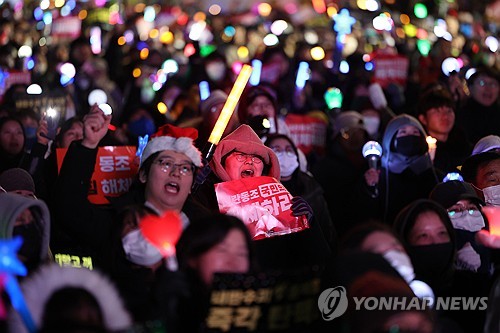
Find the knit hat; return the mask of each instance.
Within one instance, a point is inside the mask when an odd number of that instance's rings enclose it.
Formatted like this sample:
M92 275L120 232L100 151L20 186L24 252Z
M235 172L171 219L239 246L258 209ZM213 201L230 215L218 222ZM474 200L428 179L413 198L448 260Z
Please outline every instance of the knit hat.
M209 113L212 108L218 105L223 104L225 103L228 97L226 93L221 90L215 90L213 91L212 91L209 97L203 101L200 102L200 111L202 115Z
M442 205L446 209L452 206L461 200L467 199L477 204L484 205L484 203L477 195L473 187L469 183L463 182L456 180L451 180L453 181L444 182L437 184L431 192L428 198Z
M10 192L22 190L29 191L35 193L35 185L32 176L28 172L23 169L19 168L12 168L7 170L0 174L0 185L6 192Z
M202 166L202 156L200 151L195 147L193 142L198 138L198 131L194 128L182 128L173 126L169 124L160 127L156 133L152 135L152 139L147 144L142 155L141 162L141 168L144 163L152 154L166 150L171 150L176 152L185 154L192 162L195 166L200 167Z
M366 131L363 118L359 112L353 111L346 111L342 112L335 117L333 121L333 138L337 137L341 132L342 130L346 131L350 129L358 128Z
M496 149L500 149L500 137L495 135L489 135L480 139L475 145L471 155L475 155L481 153L489 151Z
M262 158L266 166L270 167L267 175L280 180L280 173L279 162L273 150L265 146L257 135L249 125L240 125L237 129L220 141L215 151L214 156L210 164L215 174L223 181L228 181L232 180L227 173L223 165L221 164L222 158L233 151L238 151L243 153L256 155Z

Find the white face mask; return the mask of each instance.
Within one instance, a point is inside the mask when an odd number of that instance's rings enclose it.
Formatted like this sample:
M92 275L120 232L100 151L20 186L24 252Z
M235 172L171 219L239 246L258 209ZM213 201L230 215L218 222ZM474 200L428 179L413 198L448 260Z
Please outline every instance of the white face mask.
M488 187L482 189L486 204L497 206L500 206L500 185L497 185Z
M124 249L127 259L133 263L138 265L145 266L150 266L158 262L162 259L161 253L150 243L144 238L140 230L137 229L130 232L122 238L122 245Z
M379 117L369 116L364 116L363 119L365 127L369 135L372 136L376 135L379 129L380 122L380 118Z
M296 155L295 154L291 155L290 155L285 152L279 152L281 153L276 153L277 158L278 157L280 168L280 173L281 177L289 177L296 170L299 165L298 159Z
M409 283L414 280L415 276L414 270L410 259L407 254L401 251L395 250L390 250L384 253L383 252L383 257L390 263L393 268L397 270L400 275L404 278L407 283Z
M484 220L482 216L474 216L467 214L462 215L464 216L456 217L450 217L450 219L455 230L456 229L463 230L467 231L476 232L480 230L485 227L485 225Z

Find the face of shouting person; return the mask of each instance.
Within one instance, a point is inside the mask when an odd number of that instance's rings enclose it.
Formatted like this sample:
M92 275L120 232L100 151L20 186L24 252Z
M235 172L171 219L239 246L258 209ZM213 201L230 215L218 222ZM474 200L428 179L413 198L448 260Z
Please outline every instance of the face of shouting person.
M170 150L166 150L159 153L153 162L147 176L143 170L140 176L140 181L146 184L145 196L146 200L153 204L158 209L163 210L172 210L181 211L182 208L191 190L194 174L194 167L191 160L184 154Z
M227 158L224 166L226 171L232 180L242 179L243 178L256 177L261 176L264 168L263 160L259 156L250 154L246 154L238 151L233 151Z

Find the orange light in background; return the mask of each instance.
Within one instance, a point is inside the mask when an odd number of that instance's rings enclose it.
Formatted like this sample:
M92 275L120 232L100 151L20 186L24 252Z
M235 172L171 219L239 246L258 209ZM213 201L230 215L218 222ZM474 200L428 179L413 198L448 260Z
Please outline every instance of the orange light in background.
M134 11L137 13L142 13L144 10L146 6L144 3L139 3L134 6Z
M410 18L409 16L405 14L401 14L400 17L400 19L401 23L405 25L410 23Z
M133 77L136 78L140 77L142 73L141 69L139 68L134 68L133 72L132 73Z
M152 39L154 39L158 37L159 36L159 32L158 29L152 29L149 33L149 37Z
M86 10L81 10L78 14L78 18L81 20L87 19L86 18L88 14Z
M338 8L333 6L327 8L327 15L331 18L338 14Z
M388 4L394 4L395 2L395 0L386 0L384 1Z
M266 3L260 3L257 8L259 15L265 17L269 16L272 10L272 8L270 4Z
M206 20L206 14L202 12L198 12L193 15L193 19L195 22L204 21Z
M122 46L126 44L126 38L124 36L120 36L117 41L118 45Z
M402 39L406 37L406 35L404 29L400 27L397 27L395 31L397 36Z
M312 4L314 9L317 13L322 14L326 12L326 5L324 0L312 0Z
M149 50L147 48L143 48L140 52L140 58L143 60L147 59L149 55Z

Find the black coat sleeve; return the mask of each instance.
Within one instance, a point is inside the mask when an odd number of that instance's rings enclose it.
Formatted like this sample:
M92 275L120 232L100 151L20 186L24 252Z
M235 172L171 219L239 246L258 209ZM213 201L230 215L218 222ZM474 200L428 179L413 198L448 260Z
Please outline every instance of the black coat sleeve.
M54 197L54 211L59 227L72 238L86 247L96 248L101 246L109 239L111 232L113 220L113 216L112 211L108 208L94 205L89 202L87 197L94 168L97 156L97 149L89 149L81 145L81 142L73 142L67 152L62 165L59 176L56 182Z

